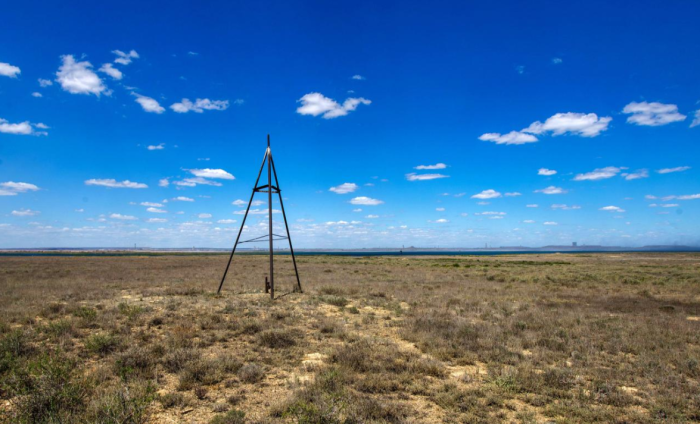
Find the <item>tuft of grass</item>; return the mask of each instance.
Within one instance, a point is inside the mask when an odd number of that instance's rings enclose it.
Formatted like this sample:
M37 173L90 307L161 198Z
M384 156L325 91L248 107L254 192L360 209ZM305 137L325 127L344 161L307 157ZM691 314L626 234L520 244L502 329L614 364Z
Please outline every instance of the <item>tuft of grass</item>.
M232 410L224 414L215 416L212 420L209 421L209 424L245 424L245 413L241 411L236 410Z
M252 384L258 382L263 379L264 375L264 369L260 366L254 363L249 363L244 365L239 369L237 374L241 381Z
M90 335L85 341L85 347L88 351L101 356L105 356L115 351L119 348L121 342L119 338L111 334L101 333Z
M275 349L285 348L293 346L297 343L296 342L294 335L288 331L276 329L264 331L258 334L257 340L260 345L263 346Z

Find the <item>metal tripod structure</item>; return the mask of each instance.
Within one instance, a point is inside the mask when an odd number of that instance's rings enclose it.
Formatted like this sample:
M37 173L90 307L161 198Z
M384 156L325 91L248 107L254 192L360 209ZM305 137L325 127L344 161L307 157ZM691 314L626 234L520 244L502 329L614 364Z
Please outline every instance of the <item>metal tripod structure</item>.
M270 147L270 137L268 133L267 138L267 148L244 216L234 245L218 289L217 294L220 293L237 247L239 244L265 241L266 236L269 240L269 267L270 269L269 282L267 276L265 283L265 291L270 293L271 299L275 299L274 273L273 256L273 240L288 240L296 277L297 284L294 290L300 292L302 291L291 238L284 208L280 189L273 158ZM239 241L256 192L264 193L268 193L269 234L261 236L249 240ZM273 192L278 194L286 231L286 237L273 233L273 221L272 196ZM267 162L267 184L259 187L258 185ZM274 174L275 185L272 184L272 178Z

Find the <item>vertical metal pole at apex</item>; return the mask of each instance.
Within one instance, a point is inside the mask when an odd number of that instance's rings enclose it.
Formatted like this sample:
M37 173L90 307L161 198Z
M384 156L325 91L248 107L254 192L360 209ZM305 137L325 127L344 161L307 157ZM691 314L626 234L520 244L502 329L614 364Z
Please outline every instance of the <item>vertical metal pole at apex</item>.
M274 292L273 240L277 237L277 240L288 240L296 277L297 284L293 291L302 292L299 275L285 211L280 187L270 146L270 137L268 133L267 138L267 148L253 189L241 225L218 289L216 294L220 293L232 261L235 252L238 245L244 243L265 241L263 236L257 237L249 240L239 241L252 204L253 199L256 192L268 193L268 213L269 223L268 227L270 272L269 279L266 276L265 289L266 293L269 289L271 299L275 299ZM286 237L279 235L273 233L273 224L272 193L278 193L280 205L285 227ZM263 186L258 186L264 168L267 163L268 169L268 184ZM275 185L272 184L272 177L274 176Z

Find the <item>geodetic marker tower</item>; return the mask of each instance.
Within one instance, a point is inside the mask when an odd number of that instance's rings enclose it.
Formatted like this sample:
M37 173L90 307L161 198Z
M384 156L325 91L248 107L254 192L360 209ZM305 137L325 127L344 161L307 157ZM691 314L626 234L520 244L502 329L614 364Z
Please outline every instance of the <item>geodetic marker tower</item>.
M273 240L288 240L296 277L297 283L294 291L302 292L298 271L282 198L273 158L270 147L270 137L268 133L267 138L267 148L244 216L240 226L238 234L220 284L217 293L220 293L233 258L237 246L244 243L261 242L269 240L269 281L266 276L265 287L265 291L270 293L271 299L275 298L273 251ZM240 239L254 196L258 193L268 193L268 214L269 222L268 226L269 234L242 241ZM272 194L274 193L278 194L282 214L284 221L287 237L273 233L273 223ZM267 164L267 184L262 186L258 186L261 177L266 164ZM274 186L272 183L272 178L274 174Z

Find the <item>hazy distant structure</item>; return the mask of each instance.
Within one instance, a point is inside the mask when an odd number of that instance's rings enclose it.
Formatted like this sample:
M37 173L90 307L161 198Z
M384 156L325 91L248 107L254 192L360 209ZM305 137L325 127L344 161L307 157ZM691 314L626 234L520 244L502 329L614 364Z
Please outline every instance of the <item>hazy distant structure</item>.
M273 240L288 240L296 277L297 284L293 291L301 292L302 290L290 234L282 199L281 192L270 147L270 137L268 133L267 140L267 147L258 176L257 178L234 245L228 262L220 283L217 293L220 293L235 252L238 245L243 243L269 241L269 281L266 276L265 287L265 291L270 293L271 299L275 298L273 258ZM256 192L264 193L268 193L268 211L269 223L268 227L269 233L265 235L248 240L240 241L241 234L251 207L254 196ZM278 194L282 214L284 221L286 232L286 236L275 234L273 232L272 193ZM258 186L262 173L267 163L267 184L262 186ZM273 175L275 184L273 186L272 179Z
M577 247L577 242L572 242L572 247Z

